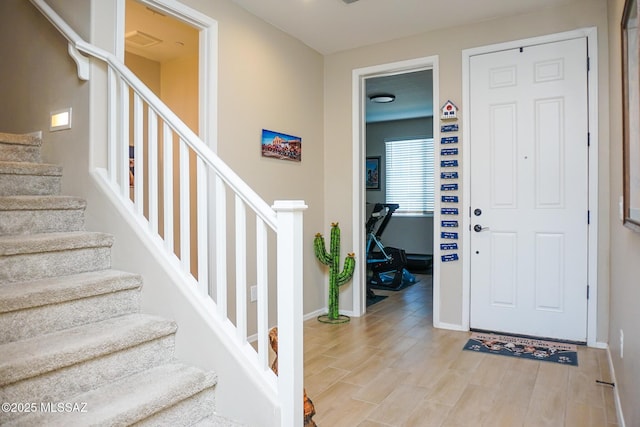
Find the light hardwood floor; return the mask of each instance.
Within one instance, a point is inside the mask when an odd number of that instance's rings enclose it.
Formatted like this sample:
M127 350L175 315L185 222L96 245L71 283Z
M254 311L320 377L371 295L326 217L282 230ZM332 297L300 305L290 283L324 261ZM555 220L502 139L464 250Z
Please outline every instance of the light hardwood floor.
M390 297L370 307L366 315L341 325L328 325L311 318L304 324L305 386L308 395L314 403L317 413L314 420L319 427L430 426L452 427L485 426L499 427L537 426L611 427L617 425L612 387L597 384L595 380L610 381L606 351L579 346L578 367L462 351L470 333L434 329L432 321L432 297L431 276L418 276L419 282L399 292L374 291Z

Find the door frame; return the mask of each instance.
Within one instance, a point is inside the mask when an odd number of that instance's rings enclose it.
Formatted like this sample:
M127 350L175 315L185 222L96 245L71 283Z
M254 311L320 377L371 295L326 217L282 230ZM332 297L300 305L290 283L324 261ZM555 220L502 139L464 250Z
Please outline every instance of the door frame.
M359 259L365 260L366 254L365 242L366 200L365 177L366 137L366 129L365 110L366 96L365 79L394 74L399 74L427 69L432 69L433 98L434 114L433 135L434 141L439 141L440 130L436 120L439 95L439 72L438 55L430 56L354 69L352 73L352 157L353 161L352 190L353 198L352 213L353 244ZM352 281L352 292L353 310L349 314L356 317L364 315L366 311L366 262L357 262ZM440 272L439 263L433 261L433 318L434 326L439 320L440 282ZM435 185L434 224L439 223L440 201L440 193L439 186ZM433 254L434 260L439 258L439 246L434 238ZM439 176L439 153L435 152L435 176Z
M463 162L462 172L463 178L463 210L466 214L462 215L463 275L462 312L462 325L465 330L470 330L471 251L470 244L471 237L470 198L470 168L471 164L470 151L470 138L467 132L470 127L470 58L476 55L517 48L521 46L543 44L579 38L587 38L587 54L589 58L588 91L589 106L588 115L589 150L588 155L588 206L590 217L590 224L588 231L587 283L590 297L587 301L587 345L591 347L603 347L607 344L597 342L598 264L598 147L598 66L597 27L588 27L570 31L462 50L462 71L463 101L462 140Z
M217 145L218 116L217 112L218 76L218 24L216 20L200 12L174 0L134 0L159 11L195 28L199 33L199 95L199 118L198 122L199 128L198 136L216 153ZM115 37L116 57L124 62L125 42L124 38L125 22L125 0L116 0L116 30Z

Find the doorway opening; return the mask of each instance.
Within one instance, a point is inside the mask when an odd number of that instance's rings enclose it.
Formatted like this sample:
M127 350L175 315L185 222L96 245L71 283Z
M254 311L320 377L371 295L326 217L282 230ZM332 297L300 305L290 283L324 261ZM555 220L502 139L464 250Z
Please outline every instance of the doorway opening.
M118 20L116 34L118 58L171 110L215 152L217 147L217 115L216 111L217 85L217 23L211 18L172 0L117 0ZM143 155L140 165L143 187L136 189L129 187L132 201L136 196L144 200L156 195L151 193L149 179L144 179L145 172L153 165L155 171L162 168L166 158L174 171L179 170L180 155L178 143L167 148L173 154L165 157L162 124L152 120L151 111L141 107L140 112L144 126L137 138L133 136L133 126L129 125L130 179L133 184L133 172L137 169L135 156L138 149L148 153L148 135L157 132L157 156L153 162ZM189 212L191 252L191 273L198 274L196 211L196 177L193 173L184 181L188 184L182 189L179 173L172 173L173 200L179 200L181 190L189 193L191 206ZM180 235L179 222L174 222L173 243L175 254L180 252ZM187 156L191 171L195 170L196 156L191 152ZM163 225L167 212L160 210L157 215L159 223ZM180 212L178 203L173 203L173 218L179 218ZM165 174L157 174L157 185L164 186ZM129 111L134 113L135 97L129 96ZM148 205L144 203L143 214L148 217ZM130 121L134 120L134 116L130 114ZM136 138L140 142L136 147ZM160 232L163 236L164 228Z
M125 30L124 34L125 46L125 64L197 134L199 129L199 88L198 84L199 40L199 30L173 17L134 0L125 0Z
M212 18L173 0L116 0L118 13L116 35L116 55L146 84L215 152L217 148L217 22ZM178 68L183 68L189 77L177 78ZM152 69L164 67L165 78L162 83L161 72ZM139 71L138 64L133 62L143 62L143 68ZM188 90L188 97L179 92Z
M353 315L358 316L367 311L367 297L379 291L370 288L376 281L381 282L378 289L387 294L384 281L389 279L391 291L411 285L412 270L419 274L426 273L433 277L434 297L434 320L437 306L436 294L438 267L431 261L436 256L433 237L434 221L438 220L438 189L434 188L435 161L434 142L438 137L439 129L434 128L433 114L438 98L437 57L429 57L354 70L353 76L354 92L354 192L354 240L364 261L371 247L367 243L368 237L367 222L372 219L371 212L383 205L399 205L390 212L393 218L386 224L380 239L386 247L391 248L392 258L398 258L398 250L406 257L402 262L392 261L391 271L376 275L376 280L372 281L372 271L365 262L358 264L354 276L353 296L354 306ZM416 176L408 176L399 156L401 151L413 145L422 159ZM413 191L413 196L405 191L408 185L402 185L403 180L407 183L420 182ZM373 98L382 94L394 101L385 103L375 102ZM390 186L390 179L399 180L399 186ZM419 156L408 154L410 160Z

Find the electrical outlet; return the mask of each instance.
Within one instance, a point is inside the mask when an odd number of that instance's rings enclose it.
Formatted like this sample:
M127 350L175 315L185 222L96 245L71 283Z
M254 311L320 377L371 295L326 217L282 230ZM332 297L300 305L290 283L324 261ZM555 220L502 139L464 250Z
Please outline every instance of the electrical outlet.
M622 329L620 329L620 358L623 358L624 348L624 333Z
M257 300L257 286L251 286L250 289L250 301L252 302L256 302Z

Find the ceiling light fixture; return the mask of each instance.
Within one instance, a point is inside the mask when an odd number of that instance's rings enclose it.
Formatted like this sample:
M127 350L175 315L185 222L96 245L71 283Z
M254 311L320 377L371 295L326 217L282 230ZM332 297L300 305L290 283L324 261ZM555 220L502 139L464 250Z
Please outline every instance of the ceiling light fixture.
M396 97L392 94L383 93L381 94L377 94L369 96L369 98L372 102L379 103L389 103L394 101Z

